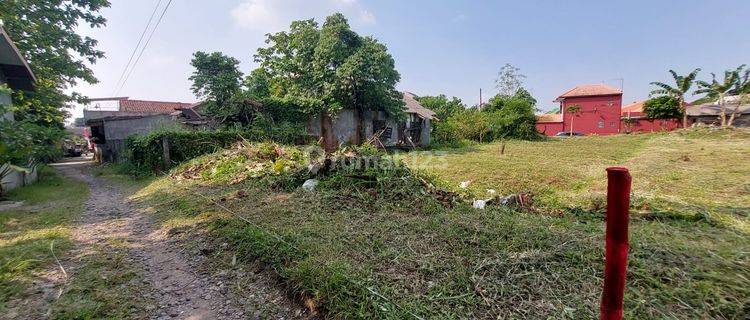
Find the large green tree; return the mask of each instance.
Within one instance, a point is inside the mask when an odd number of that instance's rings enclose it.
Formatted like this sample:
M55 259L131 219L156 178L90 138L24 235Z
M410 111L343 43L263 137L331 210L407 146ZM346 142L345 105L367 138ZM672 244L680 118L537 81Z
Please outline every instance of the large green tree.
M652 95L666 95L675 98L678 102L681 109L685 111L686 107L685 96L690 90L697 76L701 69L696 67L692 72L685 76L678 75L675 71L669 70L670 74L671 74L675 84L674 86L661 82L651 82L651 85L658 87L651 92ZM687 113L683 111L683 127L686 128L688 123L687 118Z
M322 112L324 128L328 123L325 119L343 108L356 110L359 117L365 110L382 110L393 116L399 117L403 115L404 104L395 86L401 78L395 67L395 62L385 46L372 37L363 37L354 32L343 15L338 13L328 16L322 26L313 20L293 21L289 30L267 35L267 47L258 49L255 58L272 82L282 89L272 93L286 98L318 100L320 104L308 104L321 106L323 110L305 110L308 114ZM359 127L359 134L363 137L363 126Z
M76 92L66 93L67 90L82 81L92 84L98 82L88 64L93 64L105 54L96 48L97 40L78 34L76 29L82 23L94 28L104 27L106 20L98 12L111 4L106 0L2 0L0 4L0 18L4 23L4 28L28 61L37 79L35 92L15 92L14 97L16 119L23 121L28 121L42 125L62 127L65 119L69 114L66 109L71 102L81 101L83 97Z
M239 61L232 57L227 56L220 52L207 53L199 51L193 54L193 58L190 64L195 68L192 74L189 78L193 83L191 87L194 94L199 98L204 100L202 106L202 111L210 116L219 117L225 120L238 114L237 106L235 100L241 92L241 83L243 75L239 68Z

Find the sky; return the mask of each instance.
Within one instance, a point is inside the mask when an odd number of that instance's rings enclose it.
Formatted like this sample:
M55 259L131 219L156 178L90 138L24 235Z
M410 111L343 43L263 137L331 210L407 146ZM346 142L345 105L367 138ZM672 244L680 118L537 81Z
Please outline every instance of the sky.
M96 85L81 84L71 89L93 98L119 96L148 100L193 102L197 100L190 90L191 56L196 51L220 51L241 61L240 69L246 74L257 66L252 57L258 48L264 46L265 34L287 29L291 21L314 18L321 23L327 15L340 11L347 17L353 29L361 35L371 35L386 45L402 78L397 89L421 95L444 94L461 98L468 106L479 103L479 89L483 90L484 100L497 93L494 83L500 68L507 63L514 65L526 76L524 85L538 101L538 108L545 110L557 108L553 100L562 93L580 84L603 83L624 89L624 104L648 98L652 81L670 81L669 69L685 74L698 67L703 68L699 78L709 81L711 72L721 73L750 61L750 1L649 0L611 1L521 1L271 0L173 0L140 59L119 92L116 85L157 3L159 7L153 24L169 0L111 0L112 6L101 12L108 21L106 27L95 29L81 25L79 32L97 39L106 56L91 67L99 81ZM78 105L72 112L74 117L81 117L82 107Z

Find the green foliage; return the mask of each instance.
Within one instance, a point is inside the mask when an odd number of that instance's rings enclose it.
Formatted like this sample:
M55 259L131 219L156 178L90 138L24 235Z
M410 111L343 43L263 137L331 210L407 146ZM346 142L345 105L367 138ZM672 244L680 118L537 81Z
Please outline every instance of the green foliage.
M401 77L395 69L395 64L385 45L370 37L363 37L352 31L345 17L340 12L328 17L321 28L314 20L293 21L289 30L267 35L266 43L270 46L258 49L255 59L278 90L270 90L273 95L286 98L318 100L326 112L333 113L343 108L353 108L361 110L384 110L392 115L399 116L403 114L403 104L400 93L394 87Z
M290 123L286 122L267 127L268 131L260 129L260 125L254 126L250 129L244 130L230 130L210 132L206 131L167 131L155 132L145 136L131 136L126 139L127 159L134 167L134 172L153 171L158 172L167 170L175 165L202 155L215 152L243 139L253 141L271 140L290 143L294 142L298 143L303 138L304 128ZM171 164L166 167L164 163L162 141L163 137L168 140Z
M56 1L36 0L18 0L14 1L0 1L0 18L4 23L4 28L30 65L37 79L35 92L15 92L14 103L17 108L15 114L17 120L24 120L46 126L55 126L63 129L64 118L70 114L64 109L69 103L82 98L77 92L66 93L67 89L82 81L92 84L98 82L88 64L93 64L104 56L103 52L96 49L97 40L77 33L80 23L95 29L104 26L106 21L98 12L103 8L109 7L110 3L106 0L60 0Z
M442 94L435 96L421 96L417 98L422 106L435 112L438 119L442 121L457 113L466 110L466 105L459 98L455 97L448 99L446 95Z
M649 119L671 119L682 118L684 111L679 105L679 101L673 97L669 96L662 96L660 97L654 98L647 100L644 104L643 111Z
M473 109L466 109L455 113L443 121L434 123L433 135L437 143L450 144L463 140L470 140L484 142L507 138L524 139L531 140L539 137L535 127L536 117L534 113L536 100L524 89L520 87L513 96L499 94L489 100L481 110Z
M243 107L235 103L231 100L240 92L240 85L242 74L238 69L239 61L234 58L226 56L220 52L207 53L199 51L193 54L193 58L190 63L195 69L193 73L189 78L193 83L191 87L194 94L199 98L204 99L202 107L206 115L225 118L238 112L237 108Z
M8 163L18 166L32 166L37 163L50 162L58 158L61 154L60 142L65 135L64 131L56 127L49 127L40 125L26 121L0 121L0 164Z

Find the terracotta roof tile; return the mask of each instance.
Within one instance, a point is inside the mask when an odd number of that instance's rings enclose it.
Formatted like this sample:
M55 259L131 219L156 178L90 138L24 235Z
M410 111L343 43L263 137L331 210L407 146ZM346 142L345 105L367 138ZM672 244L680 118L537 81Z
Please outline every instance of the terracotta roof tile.
M618 95L623 93L620 89L612 87L602 84L592 84L590 85L583 85L577 86L559 96L558 99L573 97L595 96L608 95Z
M563 121L562 116L562 114L540 114L542 115L537 115L537 122L561 122Z
M622 114L633 113L642 113L645 104L645 100L643 101L635 102L631 104L622 107L621 112Z
M190 103L170 102L156 101L134 100L125 99L119 101L120 111L123 112L139 113L160 114L169 114L180 108L188 108L193 105Z

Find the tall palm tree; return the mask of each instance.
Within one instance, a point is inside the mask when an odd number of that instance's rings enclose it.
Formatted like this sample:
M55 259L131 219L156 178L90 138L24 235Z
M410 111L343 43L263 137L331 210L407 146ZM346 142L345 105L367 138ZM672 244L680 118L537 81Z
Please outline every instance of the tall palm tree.
M721 126L727 126L726 100L725 98L727 94L736 88L738 81L740 77L738 71L734 70L725 70L723 82L717 81L716 75L711 72L712 80L710 83L703 81L697 81L699 89L695 90L695 94L707 94L707 96L717 98L720 108L720 114Z
M675 87L661 82L651 82L650 84L659 88L652 90L651 95L666 95L671 96L678 100L679 105L683 112L683 128L687 128L687 116L686 109L685 94L688 93L701 69L697 68L685 76L681 76L672 70L668 70L674 79Z

